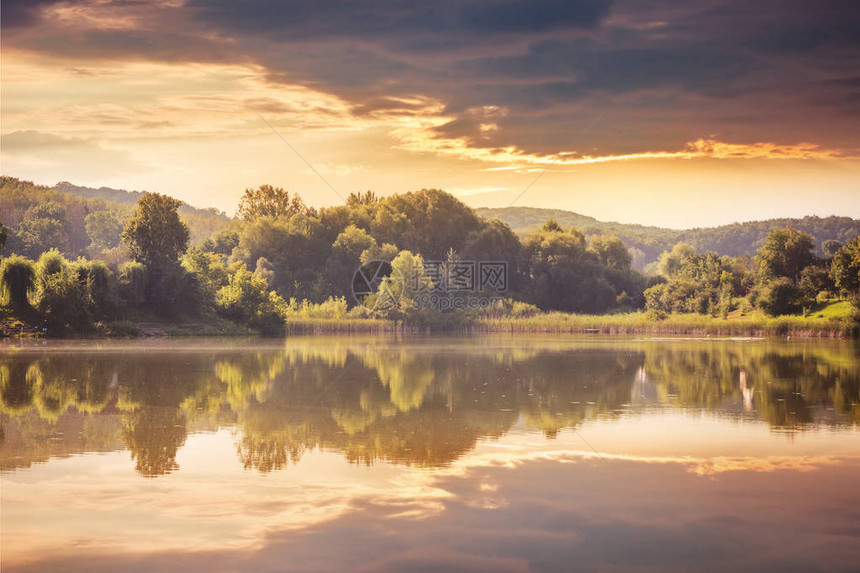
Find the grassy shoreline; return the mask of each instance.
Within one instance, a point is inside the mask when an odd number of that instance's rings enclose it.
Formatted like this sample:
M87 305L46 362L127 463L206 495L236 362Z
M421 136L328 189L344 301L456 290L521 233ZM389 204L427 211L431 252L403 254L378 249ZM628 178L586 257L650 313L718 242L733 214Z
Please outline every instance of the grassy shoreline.
M787 336L803 338L855 338L860 336L860 323L850 316L790 316L768 317L761 313L723 318L691 314L674 314L658 320L644 312L609 315L583 315L551 312L519 317L479 317L459 324L455 323L443 330L478 333L547 333L570 334L704 336ZM105 338L224 336L251 335L247 328L224 321L202 321L169 323L129 322L115 332L111 328L91 333L69 333L61 338L97 337ZM289 317L286 322L285 335L340 334L426 333L431 331L430 327L409 325L391 320L370 318ZM42 336L41 329L6 316L0 336L7 338L29 338Z
M597 334L614 335L648 334L718 336L787 336L807 338L844 338L857 337L860 332L860 325L848 317L824 318L793 316L768 317L762 314L725 318L686 314L674 315L658 320L643 312L613 315L579 315L554 312L524 317L480 318L453 330L477 332ZM428 329L380 319L299 318L288 321L287 334L294 334L413 332L424 332Z
M719 318L702 315L670 315L659 321L642 312L626 314L601 316L554 313L517 318L481 319L475 327L479 330L490 332L525 332L586 334L590 333L630 335L635 334L692 335L711 336L788 336L810 338L845 338L858 336L858 324L848 319L822 319L793 316L768 317L762 316Z

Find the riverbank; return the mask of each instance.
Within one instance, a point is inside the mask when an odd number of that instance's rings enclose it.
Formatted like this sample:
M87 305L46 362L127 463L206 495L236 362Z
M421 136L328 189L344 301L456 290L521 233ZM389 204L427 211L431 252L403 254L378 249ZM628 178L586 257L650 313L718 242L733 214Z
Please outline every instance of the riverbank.
M479 320L474 328L489 332L518 332L596 334L644 334L722 336L787 336L813 338L840 338L857 337L859 328L857 322L847 318L815 318L796 316L769 317L762 315L722 318L692 314L670 315L662 319L656 319L642 312L603 316L575 315L560 313L551 313L519 318L493 318Z
M470 317L457 321L446 321L444 329L374 318L287 318L285 335L316 334L376 334L398 332L419 333L437 330L497 333L538 333L628 335L731 336L788 336L802 338L851 338L860 336L860 323L853 314L768 317L760 313L723 318L692 314L673 314L660 319L643 312L609 315L582 315L552 312L516 317ZM156 322L151 320L144 322L122 321L105 325L91 333L66 333L64 337L89 337L105 338L124 337L243 336L254 334L245 327L223 320L200 322ZM45 336L41 328L7 316L0 328L0 335L12 338Z
M860 324L850 316L789 316L771 317L758 313L750 315L719 318L705 315L685 314L672 315L659 319L643 312L609 315L581 315L553 312L523 317L483 317L467 320L450 330L465 330L474 332L547 333L624 335L646 334L659 335L732 336L787 336L807 338L844 338L857 337L860 332ZM392 332L396 331L419 332L431 329L380 319L339 319L314 318L289 320L287 329L289 334L364 333Z

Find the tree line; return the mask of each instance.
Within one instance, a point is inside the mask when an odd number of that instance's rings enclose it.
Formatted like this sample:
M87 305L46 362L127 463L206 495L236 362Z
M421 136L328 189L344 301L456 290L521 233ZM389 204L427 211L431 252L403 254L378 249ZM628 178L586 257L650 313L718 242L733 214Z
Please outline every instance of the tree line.
M565 210L524 207L509 207L505 208L477 208L476 213L487 218L498 218L506 223L519 235L524 235L540 228L546 220L553 219L566 228L574 226L582 230L587 238L596 235L610 235L619 237L631 251L633 258L633 268L655 274L659 255L679 242L688 243L701 252L713 251L722 255L737 256L755 256L771 231L790 227L807 233L815 238L814 253L819 256L825 256L823 244L831 239L844 244L860 233L860 220L842 216L786 218L728 224L715 227L680 230L634 224L601 221L594 218Z
M509 312L524 304L533 309L595 314L646 310L656 319L671 313L699 313L721 316L758 309L772 315L809 312L820 298L832 297L857 298L860 287L860 237L843 244L830 240L823 245L824 256L816 256L814 238L791 227L771 232L755 257L732 257L699 251L682 242L660 255L655 274L648 276L632 269L633 250L616 236L585 234L575 226L566 229L553 220L521 238L499 219L486 219L448 193L432 188L380 198L372 192L351 194L344 205L319 209L307 206L299 196L281 188L265 185L244 191L236 217L203 240L193 241L189 228L180 215L181 201L155 193L143 194L126 220L113 219L110 210L101 209L83 217L93 236L119 234L108 258L67 257L62 250L69 238L58 212L48 200L35 219L22 218L14 231L4 227L5 252L15 252L7 238L28 232L28 221L39 220L40 229L53 229L34 258L33 251L5 256L0 271L5 305L54 331L85 330L95 325L144 319L155 315L175 317L218 317L267 333L279 333L290 313L313 304L337 307L341 316L393 318L417 324L454 324L470 315L416 308L414 288L385 278L380 291L397 294L383 307L362 304L352 296L356 270L371 261L385 261L401 277L418 277L419 283L433 289L433 279L426 269L428 260L451 266L463 261L503 261L507 275L505 301L495 301L494 312Z

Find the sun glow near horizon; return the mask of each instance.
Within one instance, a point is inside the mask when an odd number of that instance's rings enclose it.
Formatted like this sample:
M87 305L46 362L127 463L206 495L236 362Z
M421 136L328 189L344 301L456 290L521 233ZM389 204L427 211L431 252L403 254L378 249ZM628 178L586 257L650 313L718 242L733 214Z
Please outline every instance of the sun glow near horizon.
M684 228L784 216L860 215L860 153L851 127L856 115L823 102L838 90L851 89L838 60L832 60L824 81L829 88L803 95L803 103L741 74L725 76L725 93L713 86L712 72L694 67L676 73L660 68L678 57L668 52L640 62L643 71L656 66L650 80L627 70L593 69L586 59L569 69L543 54L541 40L559 52L567 50L564 42L596 35L591 41L595 59L619 50L608 39L613 32L635 30L643 53L688 42L679 31L673 36L671 13L657 26L644 25L625 3L613 9L614 16L592 31L515 35L504 49L495 42L509 32L475 33L472 48L423 51L407 44L401 52L384 52L398 37L357 39L351 51L334 37L311 32L301 40L253 36L247 30L203 19L199 7L192 9L184 1L129 8L109 3L48 3L36 12L6 12L2 63L2 173L50 186L65 179L79 185L165 192L194 205L215 207L232 215L243 190L266 182L299 193L312 206L338 205L341 195L369 189L383 195L433 187L452 192L473 207L516 205L574 210L604 220ZM148 42L176 34L174 52L154 48ZM777 75L796 65L786 54L771 62ZM52 31L58 39L35 42L39 29ZM340 60L351 55L359 60L350 67ZM677 14L674 28L682 29L685 16ZM760 53L736 54L758 62Z

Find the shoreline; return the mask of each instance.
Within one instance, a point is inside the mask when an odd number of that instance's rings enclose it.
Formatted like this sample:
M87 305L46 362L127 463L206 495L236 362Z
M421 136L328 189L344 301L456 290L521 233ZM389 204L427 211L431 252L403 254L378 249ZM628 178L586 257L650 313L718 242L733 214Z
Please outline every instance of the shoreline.
M437 332L490 333L524 333L599 335L605 336L628 335L781 337L847 339L860 337L860 324L847 318L832 319L806 318L798 316L717 318L701 315L671 315L659 320L649 317L644 313L609 315L579 315L560 313L549 313L522 317L481 318L443 328L405 324L401 321L369 318L291 318L287 319L283 336L325 334L378 334L391 333L424 334ZM59 336L45 335L38 328L18 325L0 330L0 339L62 339L159 338L261 336L237 325L227 325L223 322L152 322L126 323L119 332L70 332Z

